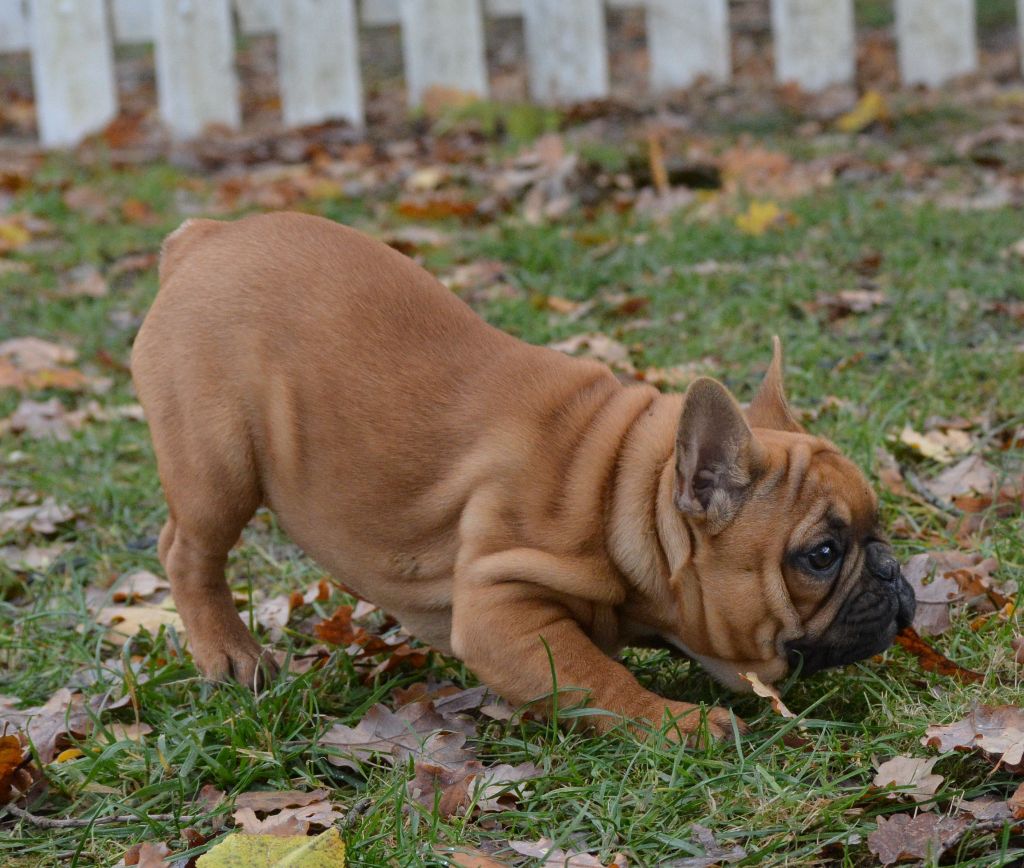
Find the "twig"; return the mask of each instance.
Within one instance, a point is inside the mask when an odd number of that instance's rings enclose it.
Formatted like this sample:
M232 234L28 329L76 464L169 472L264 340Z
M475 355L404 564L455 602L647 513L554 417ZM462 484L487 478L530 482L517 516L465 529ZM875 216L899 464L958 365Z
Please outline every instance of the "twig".
M963 512L952 504L937 496L926 487L923 482L911 468L901 464L900 469L904 479L918 497L934 508L948 515L955 517L961 517Z
M148 821L162 822L177 821L185 823L191 823L201 819L204 815L152 814L141 816L133 814L129 815L106 816L93 819L77 818L66 818L62 819L39 816L14 805L7 805L3 810L38 827L52 829L80 828L98 825L124 824Z
M346 831L352 828L360 817L368 811L372 804L372 799L366 798L355 803L348 812L340 825L342 829Z

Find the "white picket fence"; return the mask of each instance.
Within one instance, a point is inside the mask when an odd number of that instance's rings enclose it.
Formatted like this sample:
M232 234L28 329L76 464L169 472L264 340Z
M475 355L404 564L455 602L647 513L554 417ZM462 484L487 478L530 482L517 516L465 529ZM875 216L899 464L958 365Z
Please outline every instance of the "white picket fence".
M244 34L276 33L283 120L290 127L341 118L358 126L363 124L363 96L358 51L360 27L400 24L408 99L415 106L432 87L488 96L483 17L523 16L530 98L543 103L574 102L604 97L610 92L604 5L645 7L651 88L655 93L685 88L702 76L724 81L730 77L731 59L728 0L360 0L306 0L0 0L0 53L30 51L41 141L47 146L70 146L105 126L117 112L112 44L154 42L160 117L174 137L187 140L212 123L236 128L240 122L238 86L234 66L235 17ZM776 79L813 91L855 80L855 40L853 0L770 0ZM974 0L894 0L901 79L906 83L934 86L977 68ZM1018 0L1018 16L1024 20L1024 0Z

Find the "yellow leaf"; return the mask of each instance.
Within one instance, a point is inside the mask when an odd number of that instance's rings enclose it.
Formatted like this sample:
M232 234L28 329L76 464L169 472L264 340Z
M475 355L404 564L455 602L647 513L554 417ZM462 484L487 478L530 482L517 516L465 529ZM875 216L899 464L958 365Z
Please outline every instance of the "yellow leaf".
M58 763L62 763L74 760L84 756L83 751L77 748L70 748L63 751L57 755L54 761Z
M0 220L0 249L7 251L16 249L25 245L31 238L30 232L19 223L9 220Z
M840 132L853 133L860 132L876 122L888 119L890 115L889 109L884 97L877 90L869 90L861 98L853 109L836 120L835 126Z
M755 672L748 672L739 674L741 678L750 684L755 694L763 698L769 699L776 713L785 718L795 718L796 716L783 702L776 689L772 686L764 684Z
M735 217L735 224L739 230L745 234L756 236L762 235L770 228L784 220L784 213L775 203L766 201L752 201L745 212Z
M236 832L225 838L197 860L197 868L235 868L242 865L252 868L345 868L345 845L337 829L331 828L316 837L298 836L251 835Z

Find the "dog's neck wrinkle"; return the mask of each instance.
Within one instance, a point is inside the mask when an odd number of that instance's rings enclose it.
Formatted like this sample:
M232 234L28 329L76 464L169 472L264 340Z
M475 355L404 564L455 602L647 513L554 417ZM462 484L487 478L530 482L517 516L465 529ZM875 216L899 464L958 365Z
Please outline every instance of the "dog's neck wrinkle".
M680 622L678 591L674 586L673 577L686 570L693 554L695 533L674 504L676 430L681 396L659 395L629 428L618 450L615 473L606 512L606 535L608 552L631 592L622 608L624 621L629 622L637 635L654 633L661 637L667 630L675 632ZM691 617L699 614L701 607L697 606Z

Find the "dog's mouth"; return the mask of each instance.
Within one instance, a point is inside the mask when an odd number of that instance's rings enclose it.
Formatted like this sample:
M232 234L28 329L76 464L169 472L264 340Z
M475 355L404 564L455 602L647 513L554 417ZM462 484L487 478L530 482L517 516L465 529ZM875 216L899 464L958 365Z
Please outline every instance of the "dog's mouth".
M786 645L787 660L791 671L798 671L803 676L811 675L825 669L839 667L871 657L884 651L891 645L897 633L913 621L916 603L913 590L900 574L891 583L883 584L871 581L865 590L847 599L829 628L819 637L813 640L797 640Z

